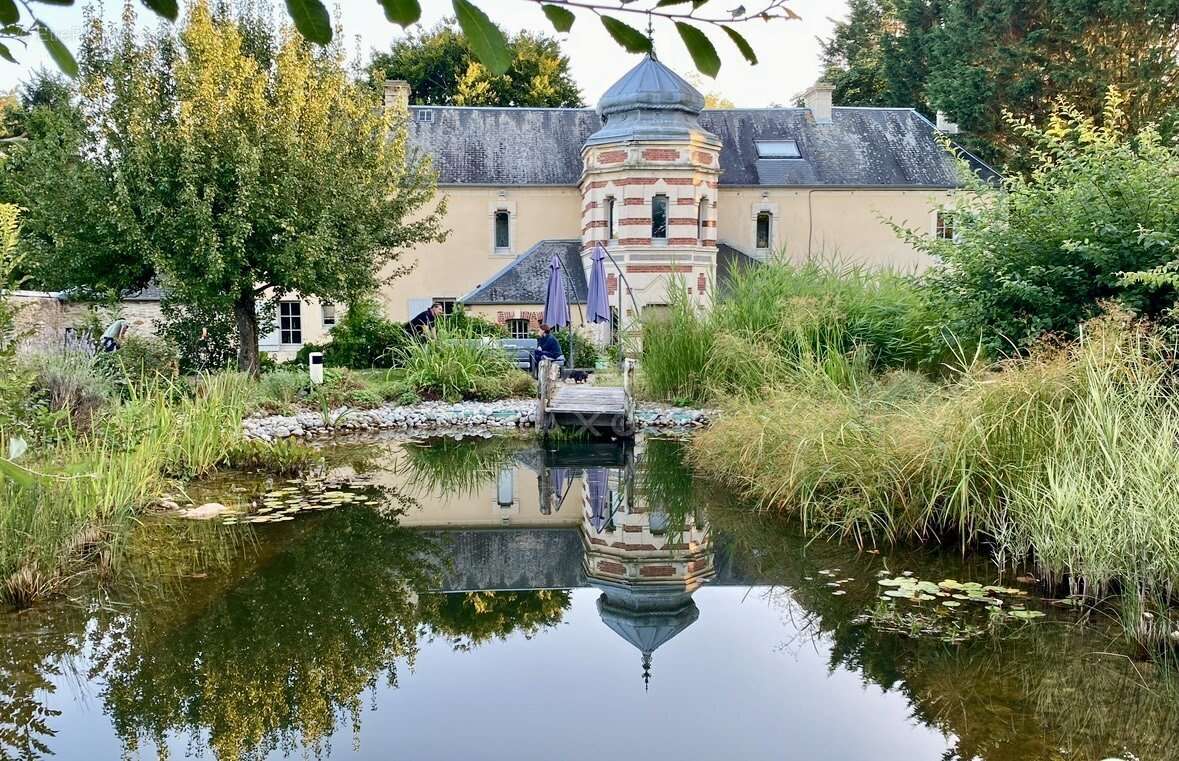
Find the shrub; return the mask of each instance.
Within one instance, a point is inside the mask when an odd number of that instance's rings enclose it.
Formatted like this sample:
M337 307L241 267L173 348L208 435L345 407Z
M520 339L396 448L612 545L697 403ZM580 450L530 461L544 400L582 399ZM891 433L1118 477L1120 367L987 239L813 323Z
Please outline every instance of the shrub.
M76 346L26 355L23 361L33 377L31 391L51 416L39 426L45 439L55 439L74 433L87 433L92 429L96 416L101 408L119 397L118 386L108 372L97 366L92 355Z
M119 386L129 390L141 389L147 384L176 378L179 370L179 357L175 347L165 340L148 336L130 336L117 351L98 353L94 359L95 371L107 375Z
M413 342L400 354L406 382L424 398L457 401L463 399L488 399L501 398L506 395L506 379L517 371L507 353L497 346L469 334L451 332L440 328L436 337L424 342Z
M255 393L255 404L263 409L277 412L289 410L292 406L306 397L310 389L310 379L307 372L296 370L278 370L261 375L256 384Z
M570 357L570 335L572 335L574 353L572 357L576 367L581 368L594 368L598 362L599 354L597 346L577 330L559 329L552 332L557 339L566 357Z
M500 325L478 315L469 314L462 305L457 305L452 313L443 317L439 321L441 328L452 333L481 337L502 338L507 336L506 330Z
M1015 174L1006 178L1000 191L977 188L982 197L961 203L947 213L953 213L954 241L939 241L909 234L911 243L942 260L926 277L929 293L949 317L948 327L957 337L981 340L995 356L1028 349L1045 332L1074 338L1081 324L1099 313L1103 301L1112 300L1139 316L1160 317L1174 306L1176 289L1168 279L1124 277L1124 273L1149 271L1173 261L1179 236L1179 150L1150 127L1128 135L1120 94L1110 91L1100 125L1071 107L1059 110L1041 129L1024 120L1012 120L1011 127L1030 141L1035 168L1027 177Z
M182 304L166 299L161 304L162 319L156 323L159 336L176 348L180 372L193 373L224 370L236 366L238 346L236 324L231 308L202 306Z
M350 305L331 333L331 342L323 346L307 345L302 347L296 357L297 362L306 366L308 354L313 351L323 351L325 364L333 367L364 368L386 368L393 367L411 340L402 324L390 321L382 315L378 303L370 298L363 298Z
M5 456L9 437L26 435L28 431L25 420L29 398L30 374L17 363L16 347L20 337L17 325L18 307L6 297L6 291L20 286L16 273L20 260L16 252L18 233L18 208L10 204L0 204L0 457Z

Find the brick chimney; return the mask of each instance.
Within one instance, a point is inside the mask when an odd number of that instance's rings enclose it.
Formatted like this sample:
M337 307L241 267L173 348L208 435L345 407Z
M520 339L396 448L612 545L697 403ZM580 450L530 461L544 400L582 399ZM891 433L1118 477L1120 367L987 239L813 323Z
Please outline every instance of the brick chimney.
M384 85L384 109L389 110L395 108L404 113L408 111L409 101L411 93L411 86L406 80L385 80Z
M959 127L957 123L950 120L948 116L943 111L936 111L936 129L941 133L953 135L959 133Z
M810 87L803 95L804 106L811 111L816 123L829 125L832 121L832 98L834 87L829 83L820 80Z

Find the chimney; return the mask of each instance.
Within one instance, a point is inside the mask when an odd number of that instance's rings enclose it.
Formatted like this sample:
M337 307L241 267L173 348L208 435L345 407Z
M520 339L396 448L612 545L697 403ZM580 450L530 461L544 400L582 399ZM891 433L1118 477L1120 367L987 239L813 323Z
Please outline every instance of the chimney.
M810 87L803 95L804 106L811 111L817 124L830 124L832 120L832 96L834 88L830 83L819 81Z
M959 133L959 127L956 122L951 121L945 113L940 110L936 112L936 129L940 132L947 134L954 135Z
M411 86L406 80L385 80L384 85L384 107L387 111L395 108L403 113L408 112L409 102L411 91Z

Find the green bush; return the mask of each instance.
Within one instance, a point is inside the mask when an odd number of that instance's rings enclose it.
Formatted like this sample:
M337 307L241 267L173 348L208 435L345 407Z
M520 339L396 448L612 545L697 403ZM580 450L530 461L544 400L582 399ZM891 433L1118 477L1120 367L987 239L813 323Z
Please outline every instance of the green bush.
M463 399L498 399L508 395L509 379L519 373L508 354L496 345L483 342L480 337L465 333L458 333L441 328L435 337L427 341L410 343L401 353L400 358L406 384L424 398L457 401Z
M145 385L175 378L179 371L179 356L174 346L165 340L148 336L133 336L127 338L116 352L99 352L94 359L94 371L107 375L120 387L126 389L142 389Z
M323 345L305 344L295 357L299 364L306 365L309 352L323 351L325 364L330 367L345 367L357 369L394 367L411 340L402 324L390 321L382 315L378 303L370 298L363 298L350 305L332 330L330 343Z
M1111 91L1101 125L1072 109L1062 109L1041 129L1023 121L1013 121L1012 128L1033 143L1036 169L1027 176L1009 175L1000 190L978 189L980 197L964 199L946 213L953 213L954 241L938 240L909 234L912 243L942 261L926 275L927 291L948 317L948 329L959 339L980 340L995 357L1025 350L1046 333L1074 338L1081 324L1101 312L1103 301L1115 301L1138 316L1162 317L1175 305L1176 279L1124 275L1162 269L1176 260L1175 248L1179 243L1179 150L1149 127L1135 134L1125 133L1121 96Z
M156 323L159 336L177 348L180 372L191 373L218 371L236 367L238 346L236 325L232 310L225 307L202 307L165 300L161 303L162 319Z
M577 330L560 329L552 331L561 346L564 354L568 359L570 355L570 336L572 333L574 353L571 357L577 368L595 368L599 358L599 351L596 345Z
M458 305L452 313L443 317L438 321L441 329L457 334L496 338L503 338L507 336L506 330L500 325L480 316L467 313L462 305Z

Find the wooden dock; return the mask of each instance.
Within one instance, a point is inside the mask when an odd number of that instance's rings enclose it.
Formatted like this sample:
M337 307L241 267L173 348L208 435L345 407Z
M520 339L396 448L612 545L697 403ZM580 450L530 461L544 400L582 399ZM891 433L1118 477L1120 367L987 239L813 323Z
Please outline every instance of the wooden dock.
M595 386L565 382L560 379L560 367L547 360L542 361L538 374L538 424L545 435L557 428L565 428L584 432L595 438L632 438L635 430L633 392L634 361L628 358L624 363L622 386Z

